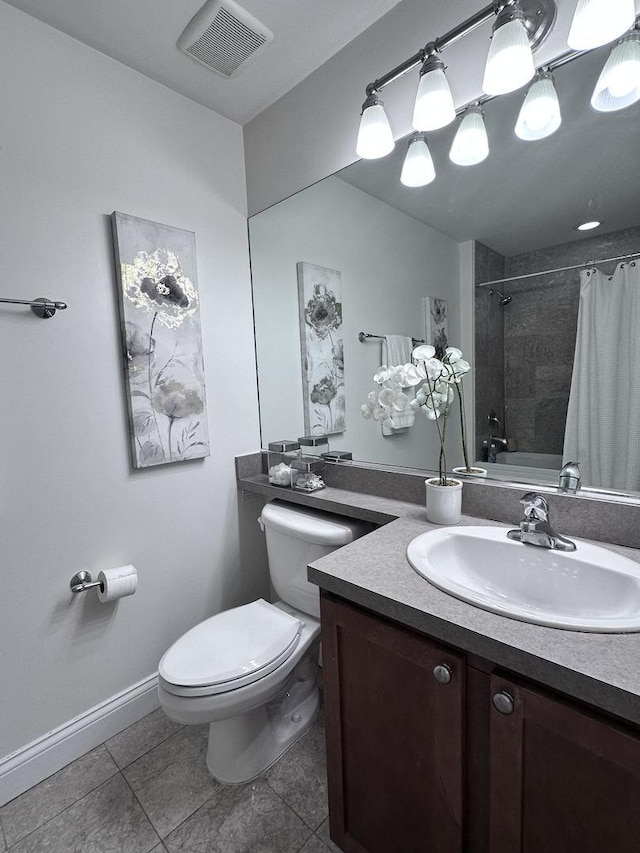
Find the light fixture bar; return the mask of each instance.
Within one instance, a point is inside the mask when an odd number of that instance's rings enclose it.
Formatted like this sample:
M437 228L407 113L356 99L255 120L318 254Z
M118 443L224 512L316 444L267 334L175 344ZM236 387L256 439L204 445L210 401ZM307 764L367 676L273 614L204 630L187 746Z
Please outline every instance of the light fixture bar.
M495 18L495 4L491 3L443 35L432 41L435 45L437 51L441 52L467 35L483 24ZM394 68L366 86L366 95L368 96L381 90L423 64L427 56L426 49L429 43L421 49ZM552 63L545 63L551 71L556 69L589 51L590 50L570 50ZM486 96L480 99L479 104L485 103L492 98ZM640 20L640 14L636 18L636 25ZM467 105L458 112L463 112ZM475 98L473 102L479 102Z
M436 51L440 52L453 44L483 24L495 17L495 8L493 2L442 36L432 41ZM370 84L366 88L366 94L369 95L380 90L395 81L424 63L427 55L427 45L409 58Z

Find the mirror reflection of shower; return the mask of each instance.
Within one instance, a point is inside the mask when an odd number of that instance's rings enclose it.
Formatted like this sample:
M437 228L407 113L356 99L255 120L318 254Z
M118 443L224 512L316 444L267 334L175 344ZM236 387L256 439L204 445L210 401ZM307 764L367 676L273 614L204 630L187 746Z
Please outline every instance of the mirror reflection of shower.
M504 307L509 304L512 300L512 296L508 295L505 295L500 292L495 290L491 290L489 295L497 295L499 298L499 303L498 303L500 307Z

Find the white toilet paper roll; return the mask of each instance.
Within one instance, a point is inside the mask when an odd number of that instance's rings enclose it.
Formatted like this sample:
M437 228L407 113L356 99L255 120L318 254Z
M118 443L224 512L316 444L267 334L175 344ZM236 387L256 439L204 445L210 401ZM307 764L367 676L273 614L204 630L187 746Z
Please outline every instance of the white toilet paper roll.
M100 602L109 602L135 593L138 581L136 568L132 565L123 566L99 572L97 580L102 584L98 590L98 598Z

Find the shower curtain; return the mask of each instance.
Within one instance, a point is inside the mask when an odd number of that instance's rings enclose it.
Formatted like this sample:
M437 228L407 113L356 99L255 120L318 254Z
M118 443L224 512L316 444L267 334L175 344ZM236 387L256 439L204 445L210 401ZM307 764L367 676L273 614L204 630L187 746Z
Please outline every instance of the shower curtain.
M576 344L564 444L564 462L574 461L580 463L583 484L594 487L640 491L640 267L637 262L619 264L612 276L607 276L594 268L581 272L581 286Z

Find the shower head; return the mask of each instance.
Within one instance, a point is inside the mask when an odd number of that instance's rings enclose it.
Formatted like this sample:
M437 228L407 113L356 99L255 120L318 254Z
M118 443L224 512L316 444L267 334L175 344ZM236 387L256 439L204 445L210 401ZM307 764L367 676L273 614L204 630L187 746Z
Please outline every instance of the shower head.
M499 296L499 306L503 307L509 304L512 300L512 296L503 294L498 291L491 290L489 295L495 295Z

